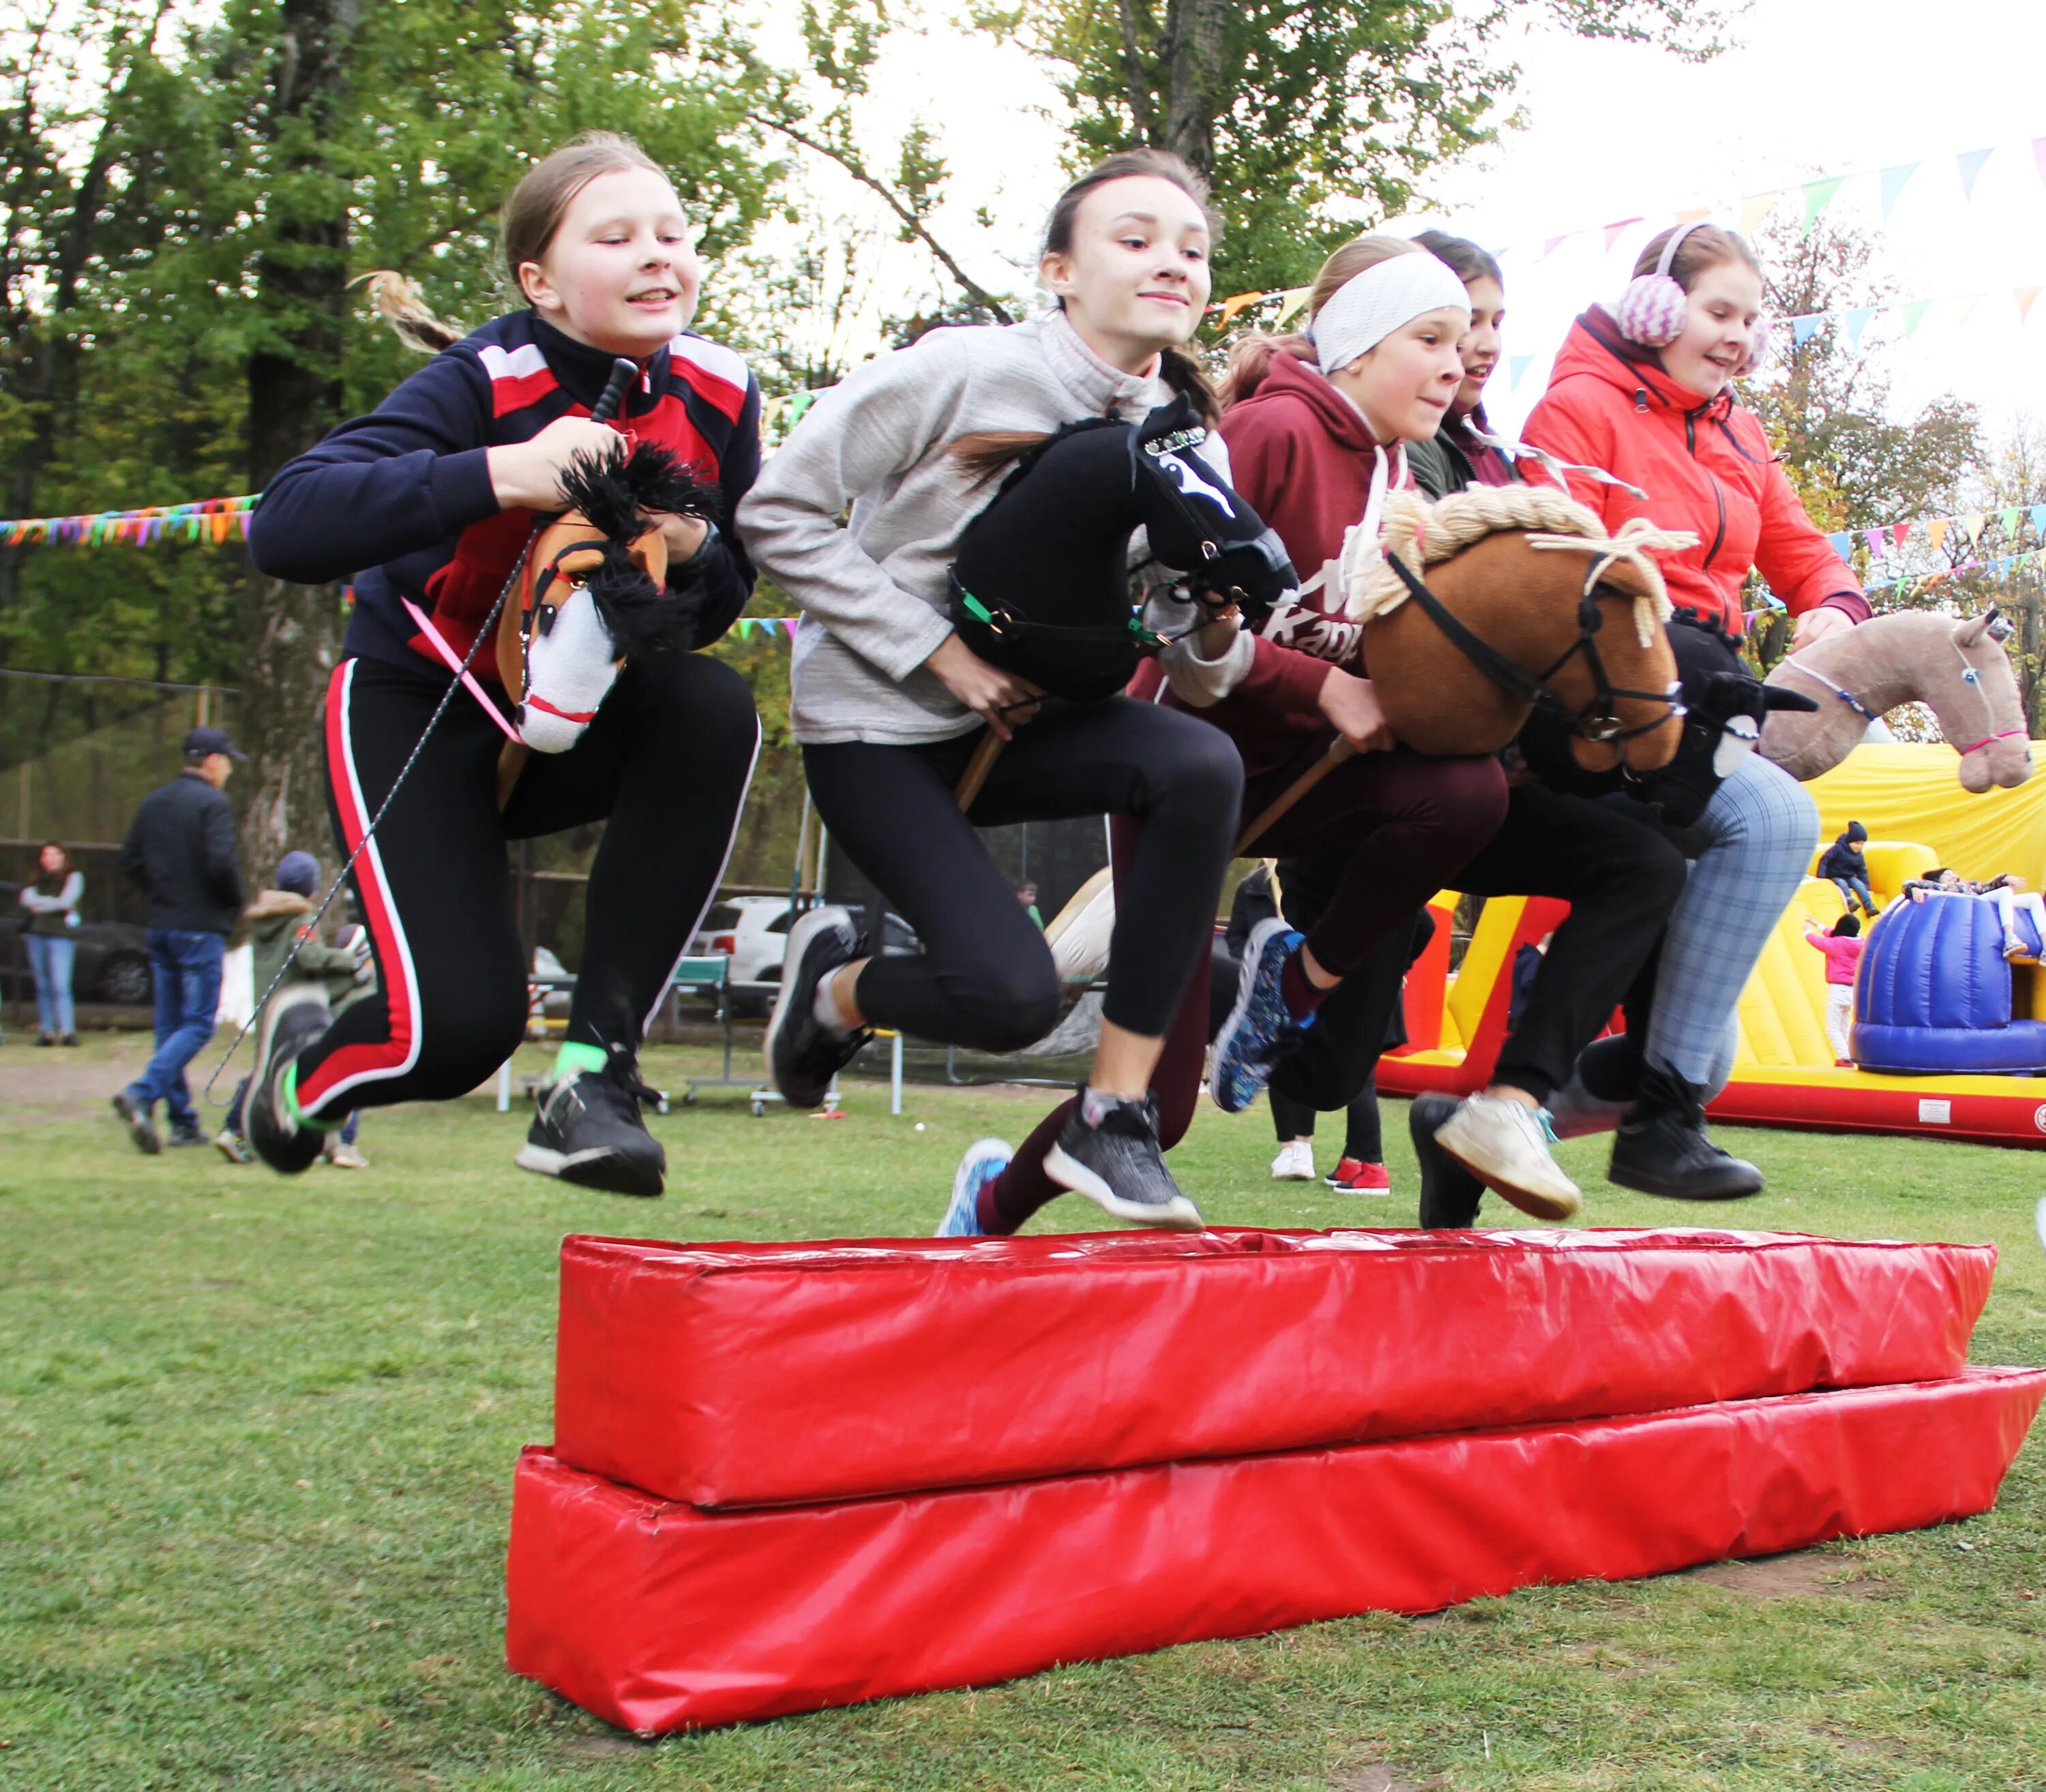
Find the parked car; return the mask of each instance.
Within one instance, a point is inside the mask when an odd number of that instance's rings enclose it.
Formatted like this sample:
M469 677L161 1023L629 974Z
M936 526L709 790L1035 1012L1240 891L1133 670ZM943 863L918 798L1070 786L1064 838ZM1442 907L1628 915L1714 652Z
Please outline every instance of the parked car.
M71 935L76 946L72 982L75 999L130 1007L151 1007L154 998L145 928L126 923L85 922ZM33 981L23 939L29 914L18 903L19 884L0 881L0 989L9 1000L33 1000Z
M763 896L738 896L713 904L689 946L693 955L726 954L731 960L729 979L735 1013L756 1017L765 1014L781 982L791 915L786 898ZM900 917L890 912L885 916L885 951L914 953L921 948L913 930ZM856 926L863 923L863 909L856 904L851 909Z

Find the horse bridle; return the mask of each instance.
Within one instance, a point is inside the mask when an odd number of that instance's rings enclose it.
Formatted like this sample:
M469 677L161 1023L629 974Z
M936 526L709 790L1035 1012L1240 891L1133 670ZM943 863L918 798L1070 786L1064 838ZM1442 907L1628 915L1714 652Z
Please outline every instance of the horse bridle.
M1413 599L1465 659L1510 696L1554 716L1573 737L1605 744L1619 744L1648 734L1685 714L1678 686L1653 694L1613 684L1595 641L1605 621L1599 606L1602 595L1633 601L1631 595L1602 580L1609 557L1594 563L1579 600L1577 637L1555 660L1538 672L1531 672L1476 635L1452 613L1396 553L1385 557ZM1573 711L1548 682L1573 660L1581 657L1592 681L1592 701L1582 711ZM1666 715L1632 727L1623 726L1615 703L1620 698L1664 706Z

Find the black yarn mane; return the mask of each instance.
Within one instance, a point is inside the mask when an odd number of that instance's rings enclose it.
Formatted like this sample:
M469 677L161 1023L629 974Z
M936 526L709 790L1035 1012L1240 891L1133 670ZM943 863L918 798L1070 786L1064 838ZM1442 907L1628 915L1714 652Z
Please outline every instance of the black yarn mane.
M722 511L720 488L697 477L670 449L655 443L635 442L628 448L623 441L602 454L577 453L559 480L569 510L579 514L604 536L600 565L584 576L583 584L620 653L685 648L691 644L701 604L701 593L692 587L679 591L649 579L629 557L630 545L646 530L652 511L692 516L715 523Z

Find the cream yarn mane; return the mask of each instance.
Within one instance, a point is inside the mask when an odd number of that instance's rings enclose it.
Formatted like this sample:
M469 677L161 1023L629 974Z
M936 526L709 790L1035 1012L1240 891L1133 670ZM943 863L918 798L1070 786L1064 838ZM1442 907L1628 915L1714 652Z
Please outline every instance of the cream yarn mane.
M1396 556L1417 575L1494 533L1527 530L1527 545L1534 550L1589 553L1597 560L1587 585L1616 562L1624 561L1637 568L1647 589L1635 599L1635 630L1643 649L1652 644L1656 627L1672 615L1663 579L1651 555L1696 545L1695 534L1660 529L1645 518L1633 518L1612 534L1594 511L1553 486L1476 486L1432 503L1415 491L1395 491L1385 499L1383 530L1377 543L1345 542L1343 569L1346 615L1362 622L1390 612L1411 595L1390 563ZM1376 548L1365 565L1353 565L1353 549Z

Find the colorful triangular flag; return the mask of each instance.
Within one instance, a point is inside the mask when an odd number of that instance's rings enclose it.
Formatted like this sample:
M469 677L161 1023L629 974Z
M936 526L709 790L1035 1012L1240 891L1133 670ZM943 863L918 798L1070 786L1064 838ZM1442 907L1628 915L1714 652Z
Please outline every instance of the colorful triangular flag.
M1901 549L1907 544L1912 525L1907 521L1893 525L1891 533L1895 545Z
M1822 313L1797 316L1789 320L1792 330L1793 348L1802 345L1818 332L1826 321L1825 314Z
M1971 549L1977 546L1987 521L1986 512L1968 513L1959 519L1964 534Z
M2046 538L2046 503L2032 506L2029 513L2030 520L2034 531Z
M1220 310L1218 327L1226 329L1240 311L1265 297L1264 291L1253 291L1233 295L1224 300Z
M1283 329L1305 306L1311 293L1311 287L1303 287L1286 291L1275 318L1276 327Z
M1878 529L1870 528L1863 532L1871 556L1881 556L1886 549L1882 531Z
M2021 324L2027 319L2029 311L2042 290L2039 286L2014 289L2014 295Z
M1920 164L1915 163L1894 165L1882 169L1879 177L1881 214L1886 223L1897 199Z
M1922 322L1932 303L1929 299L1906 303L1900 308L1904 320L1905 333L1907 337L1913 334Z
M1845 313L1845 321L1851 345L1858 349L1866 327L1874 314L1877 308L1873 306L1861 306L1851 309Z
M1949 519L1940 518L1928 521L1925 526L1928 538L1930 545L1936 552L1940 549L1951 526Z
M1802 229L1808 235L1820 214L1843 183L1843 177L1826 177L1805 183L1802 188Z
M1778 192L1750 196L1743 202L1740 216L1740 234L1749 237L1774 208L1782 195Z
M2036 165L2042 180L2046 182L2046 136L2032 140Z
M1999 513L1998 520L2007 537L2014 540L2021 527L2022 512L2020 507L2012 506L2004 509Z
M1604 225L1604 249L1609 252L1621 233L1630 226L1643 222L1639 217L1633 217Z
M1511 357L1509 360L1509 391L1516 390L1535 357L1531 355Z
M1971 197L1973 187L1982 168L1994 152L1986 148L1959 153L1955 159L1965 199Z
M1828 535L1828 538L1835 552L1843 561L1851 563L1852 538L1850 532L1840 531Z
M1540 259L1545 259L1565 241L1568 241L1571 233L1550 237L1545 241Z
M797 617L792 616L781 619L790 639L793 639L796 635L800 619Z

